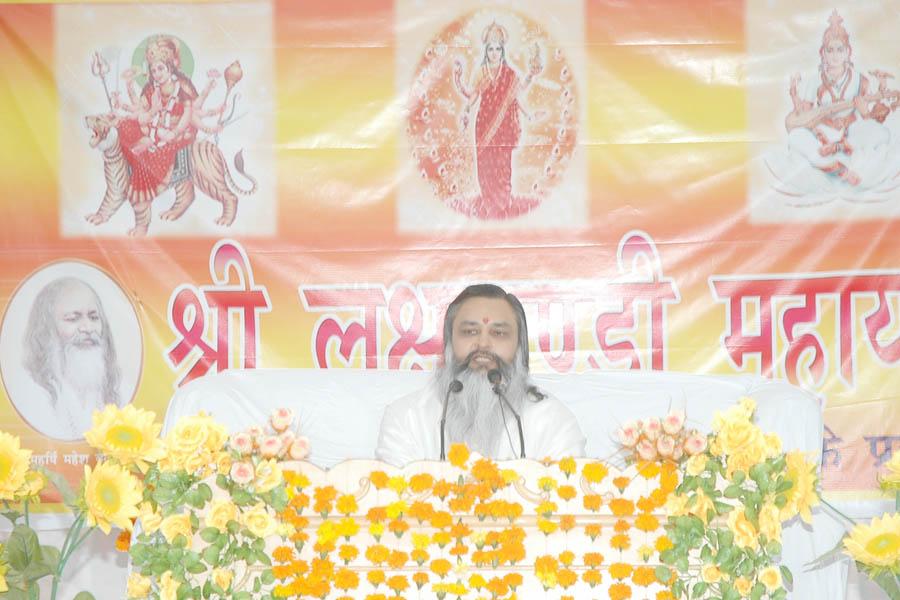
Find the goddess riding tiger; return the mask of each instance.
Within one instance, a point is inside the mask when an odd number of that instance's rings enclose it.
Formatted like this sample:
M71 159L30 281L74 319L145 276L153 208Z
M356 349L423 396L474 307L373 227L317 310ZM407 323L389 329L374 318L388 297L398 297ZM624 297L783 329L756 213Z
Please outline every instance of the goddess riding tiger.
M107 94L111 112L85 117L85 124L91 132L90 146L102 150L106 190L99 209L85 218L94 226L106 222L127 199L134 210L135 225L128 233L133 236L146 236L150 224L152 200L170 188L174 188L176 198L173 206L159 216L168 221L179 219L193 202L196 187L206 195L222 203L222 215L214 221L217 225L230 226L234 221L237 209L237 193L248 195L257 191L257 181L244 171L242 153L238 152L234 159L235 169L253 185L247 190L238 187L232 178L225 159L215 142L197 139L198 132L217 136L230 119L222 120L228 99L218 108L207 110L202 107L220 74L215 68L208 72L209 80L204 90L198 93L190 78L180 70L181 62L179 41L171 36L157 35L148 39L145 52L147 80L140 91L135 89L134 80L139 74L132 68L124 72L128 101L122 101L117 93ZM240 75L240 65L236 62L225 72L229 91ZM209 126L202 120L208 117L219 118L215 124Z

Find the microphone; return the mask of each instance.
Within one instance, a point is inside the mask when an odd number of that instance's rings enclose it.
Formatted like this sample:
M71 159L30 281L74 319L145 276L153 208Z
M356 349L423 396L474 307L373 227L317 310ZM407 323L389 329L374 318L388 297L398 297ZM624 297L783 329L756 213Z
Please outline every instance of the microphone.
M509 442L512 450L512 443L509 439L509 433L506 424L505 414L503 408L504 401L516 420L520 441L520 458L525 458L524 436L522 423L519 414L513 408L503 393L501 386L502 374L497 368L490 370L487 374L488 381L493 385L493 391L497 396L500 404L501 414Z
M450 384L444 398L443 408L440 423L440 460L446 460L445 447L445 425L446 417L450 394L460 392L463 388L463 384L458 379L454 379Z

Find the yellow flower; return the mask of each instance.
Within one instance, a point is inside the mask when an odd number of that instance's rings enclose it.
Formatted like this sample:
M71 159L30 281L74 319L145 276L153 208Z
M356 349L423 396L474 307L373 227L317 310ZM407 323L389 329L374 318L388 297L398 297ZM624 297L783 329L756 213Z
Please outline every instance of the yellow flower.
M780 511L773 503L766 503L759 512L759 525L760 533L766 536L767 540L781 542L782 526Z
M264 493L269 491L279 485L283 480L283 476L281 468L275 459L268 459L260 462L256 467L254 486L257 493Z
M214 452L220 452L228 438L224 426L217 423L209 416L204 411L197 415L180 418L166 437L166 446L169 452L184 458L199 455L201 451Z
M162 576L159 583L160 600L177 600L177 590L180 584L177 580L173 579L172 575L170 571L165 571Z
M214 584L218 586L223 590L227 591L231 584L234 574L230 569L220 568L215 568L212 573L212 579Z
M15 494L21 497L33 497L38 495L45 486L47 481L45 476L42 473L34 471L27 471L25 475L25 482L21 489Z
M747 598L752 590L752 581L744 577L739 577L734 580L733 584L735 588L741 596L743 598Z
M701 572L701 577L703 581L709 584L714 584L719 582L723 576L717 565L713 564L707 564L702 567Z
M162 516L158 509L154 510L149 502L142 502L139 508L140 512L139 517L142 531L147 534L150 535L158 530L162 522Z
M205 518L205 522L208 527L214 527L222 532L226 531L228 522L233 520L238 521L238 513L236 505L229 499L215 499L210 503L208 511Z
M275 531L277 524L275 520L266 509L265 504L259 503L242 515L243 524L255 535L262 538L269 536Z
M747 519L743 510L734 509L730 512L727 520L728 526L734 535L734 541L736 545L742 548L748 548L755 551L759 547L758 534L752 523Z
M702 489L698 489L696 493L696 500L692 506L687 509L689 513L701 519L704 523L707 523L708 512L715 510L714 502Z
M128 598L132 600L138 600L146 598L149 594L151 589L151 580L148 578L143 576L136 572L132 572L127 581L126 593Z
M766 449L766 458L774 458L778 456L782 453L782 440L776 433L765 433L764 438Z
M774 591L782 586L782 578L780 570L773 566L769 566L761 571L758 576L759 581L764 585L769 593Z
M892 457L886 464L886 471L881 479L881 483L884 490L889 491L895 490L900 491L900 452L893 452Z
M591 483L599 483L607 476L608 470L602 462L593 462L584 465L582 473L584 478Z
M545 491L549 491L556 488L558 484L557 484L556 480L549 476L545 476L538 479L538 487Z
M799 513L804 522L811 524L812 519L811 508L819 504L820 500L816 488L816 464L806 460L802 452L798 451L786 453L786 479L792 482L793 486L786 492L787 503L781 510L781 521L787 520Z
M107 535L113 525L128 531L132 530L131 519L139 515L138 506L142 498L141 485L138 479L121 466L109 463L99 463L93 471L89 465L84 466L84 500L88 526L97 526Z
M32 451L27 449L21 449L19 437L0 431L0 500L13 500L19 489L25 484L27 471L29 467Z
M705 470L707 459L706 455L702 454L698 454L693 456L687 461L686 466L687 473L692 476L698 476Z
M451 464L459 468L464 468L470 456L470 452L465 444L459 443L455 443L450 446L447 457Z
M559 461L558 466L561 471L568 477L572 475L577 469L577 465L573 457L565 457Z
M190 520L190 515L186 514L175 514L164 518L160 526L160 530L167 541L171 544L178 535L183 535L187 541L187 547L191 547L192 543L193 533Z
M666 501L665 508L667 516L681 516L687 514L687 497L682 495L671 494Z
M400 476L394 476L389 479L388 483L388 487L392 490L399 495L405 491L408 486L408 484L404 477Z
M900 562L900 513L893 513L874 518L870 524L858 524L844 540L845 553L857 561L871 567L881 567L896 568Z
M158 437L162 426L154 421L156 416L153 412L137 408L131 404L121 408L114 404L107 404L102 411L95 411L92 416L92 428L85 433L85 440L89 444L125 466L136 465L142 470L146 470L147 463L159 461L165 454L164 446Z

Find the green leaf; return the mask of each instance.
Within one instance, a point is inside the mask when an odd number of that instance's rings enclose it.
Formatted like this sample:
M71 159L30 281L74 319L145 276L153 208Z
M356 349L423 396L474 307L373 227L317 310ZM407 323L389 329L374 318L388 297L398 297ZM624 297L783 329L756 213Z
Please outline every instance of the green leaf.
M23 591L19 589L11 588L1 597L5 600L29 600L28 595Z
M246 591L242 591L237 593L233 595L233 600L253 600L251 592Z
M81 591L72 599L75 600L95 600L95 597L89 592L85 591Z
M742 470L738 470L733 473L732 479L734 483L739 485L745 481L746 475Z
M752 600L760 600L765 593L765 589L764 585L760 583L756 583L753 587L751 591L750 598Z
M217 566L220 550L215 546L208 546L202 553L203 560L207 563L212 566Z
M55 570L59 563L60 553L59 549L53 546L45 545L41 545L42 561L53 570Z
M782 551L782 547L780 543L776 541L770 541L766 546L766 552L771 556L780 555Z
M193 574L198 574L203 573L207 571L207 566L200 562L190 563L190 564L186 565L186 570Z
M210 544L215 542L219 538L220 532L216 527L205 527L200 532L200 536L202 540Z
M792 573L788 567L784 565L780 565L780 570L783 580L787 587L793 588L793 578Z
M709 585L705 582L701 582L696 583L693 587L692 592L692 596L696 597L700 597L707 589Z
M658 566L655 570L655 575L658 581L664 583L668 583L671 579L672 575L670 570L666 567L662 566Z
M198 487L198 491L200 495L204 502L207 502L211 500L213 495L211 489L207 483L201 483Z
M264 585L271 585L275 582L275 578L271 570L265 570L261 575L260 579ZM656 569L663 568L664 567L659 567ZM667 575L669 570L666 570Z
M24 525L18 525L13 530L7 542L6 549L10 566L19 571L23 571L31 564L36 561L40 561L42 557L39 541L36 533L31 528Z

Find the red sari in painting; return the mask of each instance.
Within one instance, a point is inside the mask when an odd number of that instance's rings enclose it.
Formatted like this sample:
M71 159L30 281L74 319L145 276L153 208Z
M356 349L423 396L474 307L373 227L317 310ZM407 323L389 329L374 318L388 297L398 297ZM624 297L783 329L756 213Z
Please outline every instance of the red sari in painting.
M119 140L124 157L131 169L129 201L133 204L150 202L168 182L167 178L173 166L177 152L195 140L196 128L192 125L175 138L165 143L158 142L151 132L151 137L154 141L154 147L139 153L134 153L134 146L146 135L142 132L140 124L136 118L127 118L118 125ZM196 91L189 81L179 80L179 86L174 94L176 98L163 97L157 125L170 130L176 128L191 100L196 97ZM147 83L141 93L141 99L149 105L152 103L153 85Z
M521 130L518 99L519 85L518 76L505 62L501 62L496 75L492 77L488 68L483 80L479 107L475 125L477 174L481 193L469 206L469 214L480 218L501 219L513 217L529 211L539 202L536 198L515 197L512 193L512 153L519 141Z

